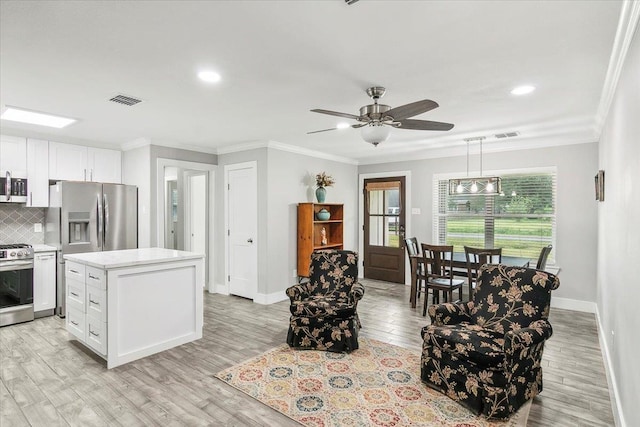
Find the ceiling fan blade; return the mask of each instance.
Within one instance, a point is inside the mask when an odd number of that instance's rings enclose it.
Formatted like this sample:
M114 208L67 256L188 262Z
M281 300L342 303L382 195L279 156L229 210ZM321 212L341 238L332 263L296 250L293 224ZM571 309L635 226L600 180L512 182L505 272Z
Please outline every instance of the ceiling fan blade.
M391 117L396 121L400 121L404 119L418 115L436 108L439 106L437 102L427 99L419 101L393 108L383 114Z
M453 124L441 122L421 120L411 119L399 120L400 125L399 129L422 130L448 131L454 127Z
M357 120L359 119L359 116L347 113L336 112L328 110L318 109L312 109L311 112L313 112L330 115L335 116Z
M307 132L307 134L311 134L323 132L335 130L339 129L337 128L331 128L327 129L319 130L315 131Z

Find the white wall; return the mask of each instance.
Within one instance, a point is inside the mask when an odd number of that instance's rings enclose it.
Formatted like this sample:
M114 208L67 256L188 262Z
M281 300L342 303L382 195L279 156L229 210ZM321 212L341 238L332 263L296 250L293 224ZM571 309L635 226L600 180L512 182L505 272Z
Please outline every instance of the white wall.
M313 196L315 188L315 174L324 170L336 179L336 186L328 188L327 202L345 204L345 249L357 248L356 236L357 224L357 181L356 166L285 151L275 148L268 147L218 155L217 193L222 201L224 192L224 165L253 161L257 161L258 187L258 295L256 302L273 302L286 299L285 289L297 280L291 276L297 262L297 203L314 201ZM224 269L224 257L217 258L215 283L219 288L225 284ZM221 237L224 233L224 207L221 202L217 207L216 229ZM216 253L224 254L224 239L219 239L216 246Z
M138 186L138 247L143 248L151 247L151 219L155 214L155 206L151 206L151 190L150 169L150 148L148 145L122 152L122 159L123 163L122 178L124 184L134 185Z
M550 148L491 153L485 153L483 157L484 171L555 166L557 170L557 219L556 265L561 268L560 277L561 287L553 293L552 305L593 311L596 298L596 237L597 211L594 199L593 177L597 169L598 147L596 143L588 143ZM420 208L421 215L412 215L410 235L417 237L420 242L432 242L432 183L434 174L447 173L466 173L466 156L451 157L359 166L359 173L373 173L377 172L410 170L412 187L411 192L411 208ZM477 156L472 158L471 169L478 163Z
M618 401L618 414L621 419L621 425L640 426L640 412L637 407L640 394L640 366L637 361L640 350L640 288L638 276L638 265L640 261L640 193L640 154L640 31L636 31L627 55L600 141L600 151L599 168L605 170L605 201L598 204L598 222L597 307L605 360Z
M303 202L315 202L315 174L324 171L337 181L332 187L327 187L326 203L344 203L344 249L357 251L357 169L355 165L342 163L274 149L268 149L268 208L267 253L269 254L267 292L270 295L281 292L285 300L284 289L297 281L292 275L293 270L297 268L297 204Z

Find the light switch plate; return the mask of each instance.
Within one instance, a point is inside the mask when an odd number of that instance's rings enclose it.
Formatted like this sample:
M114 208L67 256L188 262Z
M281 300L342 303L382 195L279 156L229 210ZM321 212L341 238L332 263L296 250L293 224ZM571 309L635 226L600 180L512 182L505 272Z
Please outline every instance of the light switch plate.
M34 223L34 232L39 233L43 231L43 228L41 223Z
M421 213L421 209L419 208L412 208L411 211L412 215L420 215Z

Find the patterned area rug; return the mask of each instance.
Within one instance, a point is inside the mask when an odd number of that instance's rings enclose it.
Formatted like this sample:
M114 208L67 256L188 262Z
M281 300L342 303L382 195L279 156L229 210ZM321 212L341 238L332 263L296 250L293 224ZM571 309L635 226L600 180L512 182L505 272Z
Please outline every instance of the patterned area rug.
M216 376L237 389L306 426L314 427L345 426L444 426L461 427L490 426L513 427L525 426L531 403L527 403L508 422L489 422L485 418L477 416L440 393L429 388L420 381L420 353L371 339L359 338L359 349L349 354L307 350L292 350L285 344L240 364L219 372Z

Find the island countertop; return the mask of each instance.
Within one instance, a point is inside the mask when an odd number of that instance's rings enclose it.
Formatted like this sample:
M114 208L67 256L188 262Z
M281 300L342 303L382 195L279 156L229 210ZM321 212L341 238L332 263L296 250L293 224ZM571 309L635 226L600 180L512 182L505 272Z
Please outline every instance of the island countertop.
M111 269L176 261L203 258L204 254L192 252L167 249L163 248L140 248L138 249L133 249L110 251L70 254L63 256L67 260L72 261L102 269Z

